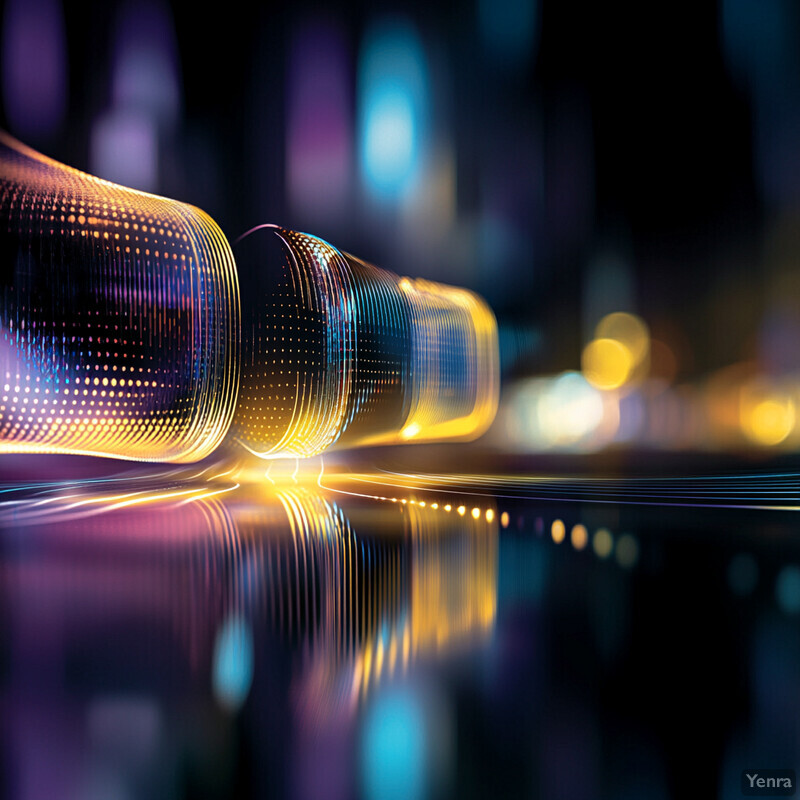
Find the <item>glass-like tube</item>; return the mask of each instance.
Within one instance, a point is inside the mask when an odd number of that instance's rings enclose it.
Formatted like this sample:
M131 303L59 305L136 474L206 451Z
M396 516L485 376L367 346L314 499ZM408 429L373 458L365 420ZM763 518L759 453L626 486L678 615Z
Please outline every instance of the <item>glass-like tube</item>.
M271 226L259 226L235 244L244 298L242 383L233 434L250 451L262 457L313 456L333 446L354 446L440 440L466 440L478 437L495 417L499 388L499 362L496 320L486 302L470 291L428 281L403 278L354 258L316 237Z
M226 239L212 219L196 207L111 184L48 159L0 131L0 452L46 452L81 453L142 460L193 461L210 453L227 433L235 406L239 372L239 290L233 257Z

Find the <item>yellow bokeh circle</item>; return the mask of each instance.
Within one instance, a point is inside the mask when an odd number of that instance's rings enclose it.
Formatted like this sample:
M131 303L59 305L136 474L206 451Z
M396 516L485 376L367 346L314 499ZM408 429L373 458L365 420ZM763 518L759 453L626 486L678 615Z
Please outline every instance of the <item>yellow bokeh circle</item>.
M608 338L598 338L588 343L584 349L582 356L582 370L585 377L592 385L600 389L609 390L618 388L626 383L635 365L634 359L630 350L620 341Z

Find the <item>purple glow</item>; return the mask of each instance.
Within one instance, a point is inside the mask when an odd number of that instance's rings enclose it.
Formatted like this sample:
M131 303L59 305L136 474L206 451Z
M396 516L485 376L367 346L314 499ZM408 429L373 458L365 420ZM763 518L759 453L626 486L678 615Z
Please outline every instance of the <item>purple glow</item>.
M771 375L780 375L800 371L800 355L796 346L797 338L800 334L800 316L788 303L783 307L772 307L762 322L758 343L758 350L759 360L764 369Z
M131 112L113 111L96 119L92 130L91 151L91 169L98 176L132 188L148 191L156 191L158 179L158 143L156 127L152 119L147 116Z
M8 0L5 7L2 37L2 85L5 111L12 131L22 137L35 141L52 137L63 123L67 104L67 63L63 14L59 0Z
M328 218L343 208L349 191L352 166L351 142L353 125L350 112L352 101L349 86L347 47L342 33L336 25L314 22L303 27L294 38L290 59L288 79L287 172L287 187L292 205L300 212Z
M180 113L181 95L179 65L174 27L169 9L161 2L151 0L147 2L130 2L121 7L117 20L114 54L113 77L113 104L115 108L151 114L162 124L172 125Z

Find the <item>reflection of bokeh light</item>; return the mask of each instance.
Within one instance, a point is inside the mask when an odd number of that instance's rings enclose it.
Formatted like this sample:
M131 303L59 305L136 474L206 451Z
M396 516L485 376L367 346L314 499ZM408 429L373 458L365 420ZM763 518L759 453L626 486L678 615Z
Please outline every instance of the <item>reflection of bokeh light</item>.
M613 538L611 533L605 528L601 528L596 531L593 540L593 548L595 553L599 558L604 559L610 555L613 548Z
M359 67L359 109L361 166L366 185L371 194L383 199L401 198L412 189L419 175L425 131L428 80L421 43L414 29L404 23L385 23L372 29L366 36Z
M412 657L425 651L440 650L458 641L465 642L493 628L497 606L497 526L483 520L480 512L465 523L453 518L421 511L418 506L409 509L407 530L413 553L410 568L411 580L407 619Z
M619 342L628 349L635 364L640 363L648 353L649 347L649 332L647 326L641 319L634 315L622 312L617 312L608 315L599 322L595 331L595 338L600 339L612 339Z
M744 432L751 440L761 445L768 446L777 445L786 439L794 428L795 420L795 412L794 403L791 398L779 395L774 395L753 404L743 403L741 411L741 421Z
M500 520L501 521L501 525L504 529L509 527L510 519L508 512L502 512Z
M408 688L385 693L378 696L366 715L362 739L363 753L363 784L364 796L370 800L413 800L425 796L427 771L426 758L427 747L424 712L417 695Z
M600 338L589 342L583 351L582 360L583 374L592 385L600 389L609 390L618 388L626 383L633 367L634 363L631 351L622 343L614 339Z
M776 585L776 597L778 604L783 611L790 614L796 614L800 612L800 569L795 565L788 565L781 570L777 578Z
M253 676L253 650L252 635L249 625L241 617L234 615L226 620L218 633L214 649L213 672L213 687L214 695L222 707L232 711L238 710L244 702L249 692Z
M733 558L729 565L727 573L728 581L731 589L736 595L745 596L751 594L755 588L758 581L758 567L756 561L751 555L744 553L740 553Z
M624 534L618 539L616 550L616 558L619 565L624 568L632 568L638 560L639 552L638 544L635 538L629 534Z
M571 543L576 550L583 550L586 546L588 542L588 533L586 527L582 524L577 524L572 528L571 535Z
M552 522L551 529L551 534L552 538L555 543L560 543L564 540L566 532L565 526L562 520L557 519Z

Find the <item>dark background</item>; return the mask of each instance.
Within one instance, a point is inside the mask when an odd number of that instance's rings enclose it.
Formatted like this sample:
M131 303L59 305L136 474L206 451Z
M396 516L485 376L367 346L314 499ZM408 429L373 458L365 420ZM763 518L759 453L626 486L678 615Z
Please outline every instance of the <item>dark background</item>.
M335 245L397 272L462 284L484 293L498 315L506 378L574 370L598 320L612 310L636 312L676 357L676 381L694 385L728 365L755 360L758 372L779 377L800 371L800 239L800 9L790 0L618 4L515 0L437 4L236 4L84 2L6 0L0 19L1 126L44 153L93 174L197 204L214 217L231 240L258 223L273 222L323 236ZM640 509L636 495L596 507L556 480L550 501L497 500L512 521L498 541L497 618L490 637L465 654L429 656L408 685L371 695L359 712L391 724L400 702L450 721L454 743L445 795L639 798L739 796L741 769L797 767L800 574L796 536L797 481L791 456L755 490L747 478L725 485L736 465L721 460L719 484L705 490L720 505L785 503L784 510L664 508L672 489L656 487ZM117 532L100 517L98 545L84 524L0 525L0 732L0 793L12 797L121 797L314 796L358 793L360 746L376 738L360 715L342 732L322 716L316 684L298 684L299 648L253 612L255 663L251 696L238 716L221 711L212 696L211 665L222 620L239 613L250 620L249 594L284 591L218 530L199 526L185 547L161 510L130 517ZM376 40L417 83L416 186L376 191L360 150L362 116L372 108L365 55ZM640 561L634 565L547 537L556 517L573 526L637 537ZM128 760L131 725L156 710L164 734L144 765ZM241 537L255 554L275 546L275 530L265 525ZM7 461L3 481L41 478L40 467ZM382 548L387 540L379 524L355 531ZM98 721L106 720L94 742L78 735ZM657 456L659 468L681 473L682 463ZM688 501L702 494L694 479L683 479ZM76 480L97 467L84 462L69 469ZM542 471L542 460L514 466Z
M53 0L15 1L4 6L3 125L22 140L67 163L117 180L131 175L114 168L114 152L132 154L121 137L110 141L111 158L92 155L101 119L128 112L150 120L156 132L155 172L142 187L199 205L215 217L230 239L267 220L321 235L340 247L395 271L468 285L486 295L515 344L504 349L505 366L522 375L574 368L599 316L615 309L637 312L677 357L680 378L690 380L743 358L773 362L766 332L779 316L781 334L800 325L792 268L798 249L793 230L800 189L800 28L797 9L789 0L621 4L503 0L497 3L313 4L226 5L211 13L185 2L59 4ZM364 50L376 26L398 24L415 37L424 95L419 184L404 203L418 214L402 213L399 196L375 201L359 150L361 114L370 101L361 93ZM341 79L332 123L330 108L318 107L314 123L321 132L343 120L350 139L334 153L317 144L322 166L340 159L347 185L333 192L321 171L318 204L294 200L288 150L298 62L313 76L333 62ZM53 73L57 88L15 96L13 40L35 18L34 64ZM166 78L125 96L115 90L125 49L143 51ZM421 196L432 188L445 151L451 166L445 188L448 211L433 223ZM316 46L309 32L321 29L337 41L334 56ZM47 102L48 92L61 103L42 125L33 96ZM795 356L780 355L782 370L795 369ZM176 89L166 100L160 94L165 85Z

